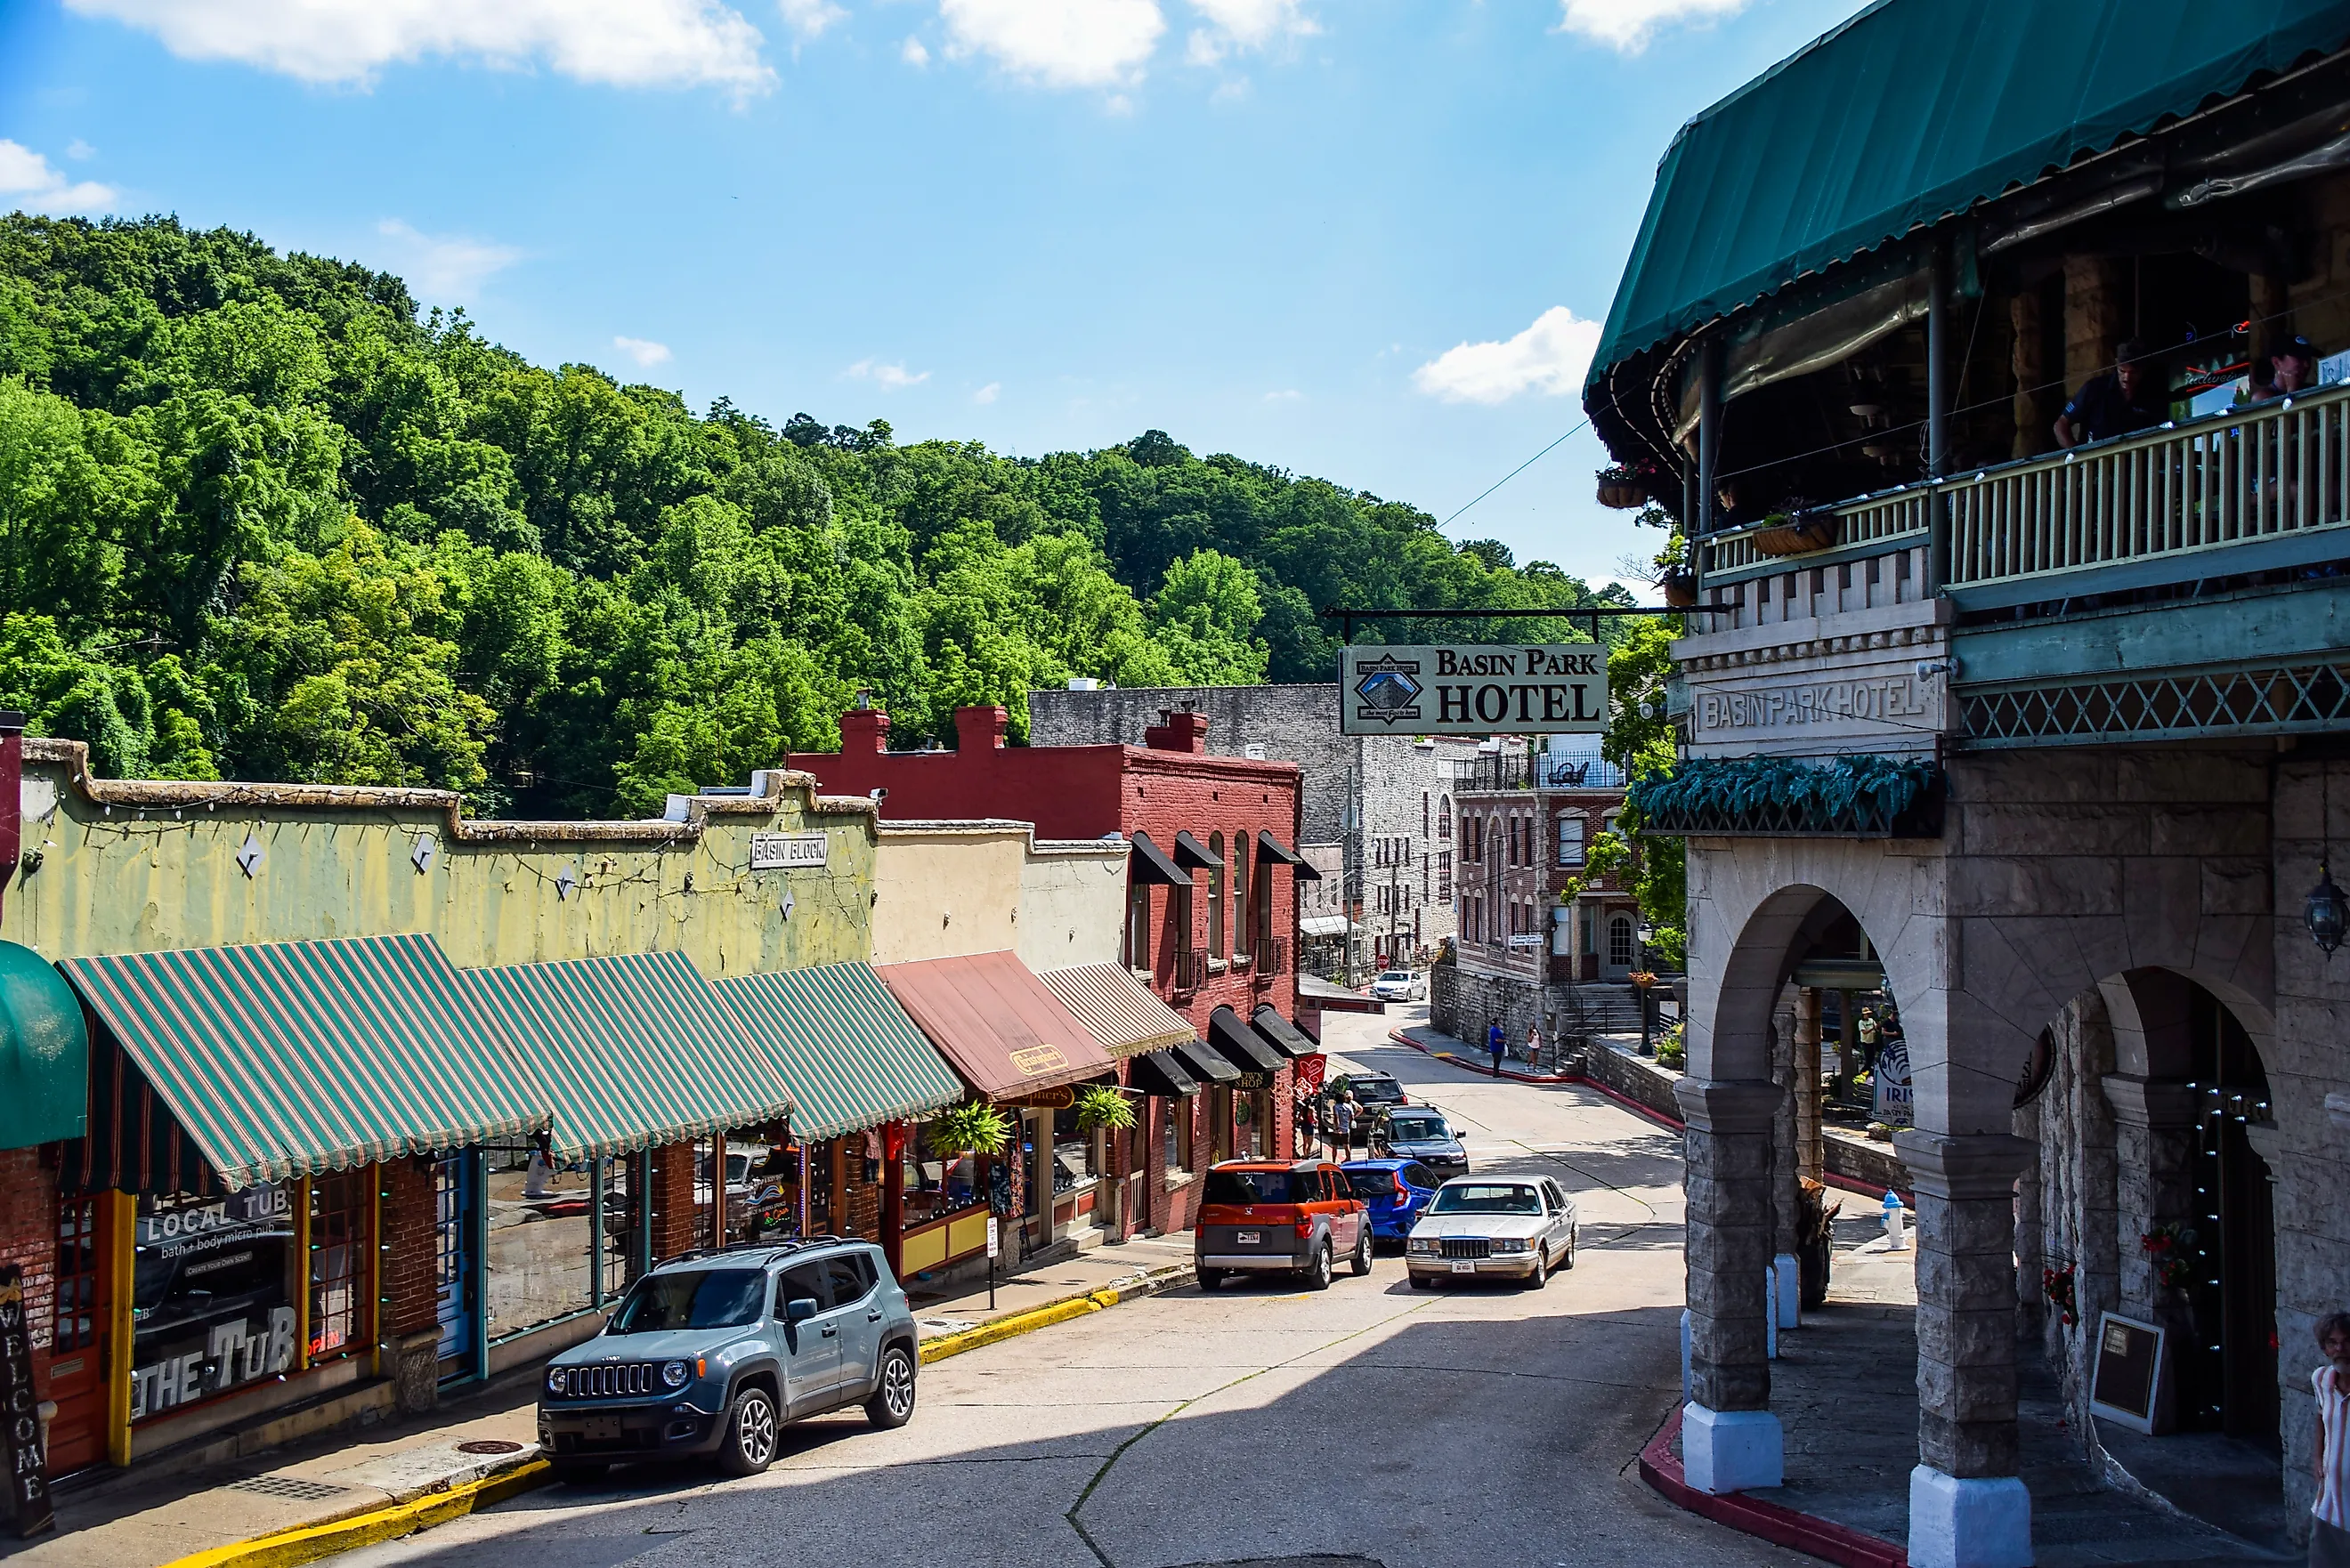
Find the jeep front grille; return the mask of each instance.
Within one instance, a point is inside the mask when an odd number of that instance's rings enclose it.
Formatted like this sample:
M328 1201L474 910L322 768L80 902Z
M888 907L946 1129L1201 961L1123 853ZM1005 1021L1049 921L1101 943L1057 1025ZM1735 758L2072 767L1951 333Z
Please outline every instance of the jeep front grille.
M560 1397L577 1400L649 1395L656 1390L656 1368L647 1362L576 1366L566 1369ZM550 1384L550 1393L556 1392Z

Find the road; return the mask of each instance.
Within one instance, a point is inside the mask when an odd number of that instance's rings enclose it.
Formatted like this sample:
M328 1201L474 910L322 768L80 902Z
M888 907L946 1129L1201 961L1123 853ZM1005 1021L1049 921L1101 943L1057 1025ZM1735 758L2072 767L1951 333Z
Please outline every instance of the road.
M1330 1013L1326 1041L1346 1065L1390 1071L1465 1128L1474 1169L1551 1173L1578 1199L1582 1241L1576 1266L1539 1292L1497 1287L1414 1293L1394 1256L1317 1295L1249 1281L1152 1298L947 1360L924 1370L915 1421L897 1433L870 1432L854 1413L791 1428L778 1464L757 1480L723 1482L702 1470L618 1471L608 1486L545 1489L428 1534L338 1559L348 1568L680 1568L743 1563L908 1568L1134 1568L1243 1563L1320 1568L1513 1568L1780 1563L1788 1554L1679 1511L1652 1494L1630 1463L1677 1397L1682 1220L1678 1138L1586 1089L1494 1083L1386 1043L1387 1019Z

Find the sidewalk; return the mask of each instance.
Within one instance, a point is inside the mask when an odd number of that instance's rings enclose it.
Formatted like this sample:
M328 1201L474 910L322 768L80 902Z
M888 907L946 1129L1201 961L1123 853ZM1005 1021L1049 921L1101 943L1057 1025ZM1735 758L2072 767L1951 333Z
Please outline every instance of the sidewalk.
M453 1399L436 1412L304 1441L240 1461L166 1476L129 1470L67 1490L58 1499L57 1531L32 1542L0 1542L0 1559L35 1568L146 1568L182 1563L214 1568L259 1560L262 1553L236 1552L239 1543L333 1524L381 1533L267 1553L270 1564L302 1562L377 1540L393 1538L452 1517L543 1482L536 1439L536 1365ZM1099 1247L999 1281L992 1311L985 1282L942 1296L912 1298L926 1362L1190 1282L1191 1238L1186 1234Z

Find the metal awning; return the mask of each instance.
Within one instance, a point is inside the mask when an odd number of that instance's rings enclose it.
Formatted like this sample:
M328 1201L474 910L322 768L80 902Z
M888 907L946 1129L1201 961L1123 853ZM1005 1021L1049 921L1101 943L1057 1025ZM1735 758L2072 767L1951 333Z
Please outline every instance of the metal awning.
M457 1148L547 1125L551 1097L499 1025L485 1015L432 937L410 935L244 945L68 959L58 965L129 1059L130 1072L109 1072L105 1081L135 1096L138 1104L101 1102L80 1160L80 1179L110 1186L134 1164L146 1170L159 1136L151 1114L158 1102L225 1189Z
M1133 836L1130 860L1133 879L1138 883L1191 887L1193 878L1152 841L1146 833L1138 832Z
M1172 1051L1158 1051L1133 1057L1128 1063L1129 1086L1145 1094L1168 1097L1187 1097L1197 1094L1202 1085L1180 1064Z
M1113 961L1041 971L1038 977L1115 1058L1158 1051L1197 1035L1195 1028L1186 1017L1140 984L1128 969Z
M1196 1037L1170 1048L1187 1072L1203 1085L1233 1083L1240 1078L1242 1071L1205 1041Z
M1270 1003L1260 1003L1253 1011L1250 1022L1254 1030L1277 1051L1292 1059L1321 1054L1321 1046L1299 1030Z
M997 952L897 963L880 967L876 972L905 1011L977 1094L991 1100L1015 1099L1042 1089L1082 1082L1113 1071L1113 1058L1063 1002L1012 952Z
M1189 868L1216 871L1223 869L1222 858L1214 853L1186 829L1177 832L1174 843L1174 857L1179 865Z
M1211 1013L1207 1040L1211 1047L1240 1071L1272 1074L1279 1072L1287 1060L1261 1037L1230 1006L1219 1006Z
M1298 922L1298 931L1305 936L1322 937L1348 935L1355 928L1355 923L1344 915L1302 917Z
M1297 880L1316 881L1323 879L1320 871L1296 852L1280 843L1270 831L1260 829L1256 835L1260 854L1260 863L1267 858L1293 867Z
M792 1131L803 1138L822 1139L900 1119L913 1119L964 1098L965 1086L888 991L869 964L851 963L727 977L714 982L716 990L792 1095Z
M557 1155L596 1158L723 1133L728 1129L778 1119L793 1109L789 1091L712 985L682 954L672 951L481 968L462 972L480 1008L512 1038L546 1086L556 1105L552 1136Z

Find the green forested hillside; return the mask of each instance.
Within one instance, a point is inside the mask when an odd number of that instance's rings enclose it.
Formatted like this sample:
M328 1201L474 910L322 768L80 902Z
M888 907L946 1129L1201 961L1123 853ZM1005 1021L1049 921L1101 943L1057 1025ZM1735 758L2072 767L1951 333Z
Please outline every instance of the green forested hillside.
M973 443L896 444L887 424L772 423L722 402L698 415L673 394L576 364L548 370L484 340L462 316L421 315L398 277L161 220L100 224L17 216L0 219L0 706L27 709L36 732L88 739L105 774L428 784L464 790L485 813L563 815L656 809L664 792L742 778L787 750L836 744L836 714L865 685L889 707L904 742L950 736L956 704L999 701L1024 733L1026 690L1085 674L1135 684L1328 679L1336 647L1312 612L1320 604L1566 607L1591 600L1583 583L1485 543L1453 548L1419 510L1226 455L1198 457L1158 431L1105 451L1010 460ZM1404 623L1391 636L1466 635L1468 628ZM1532 622L1510 634L1566 638L1564 623Z

